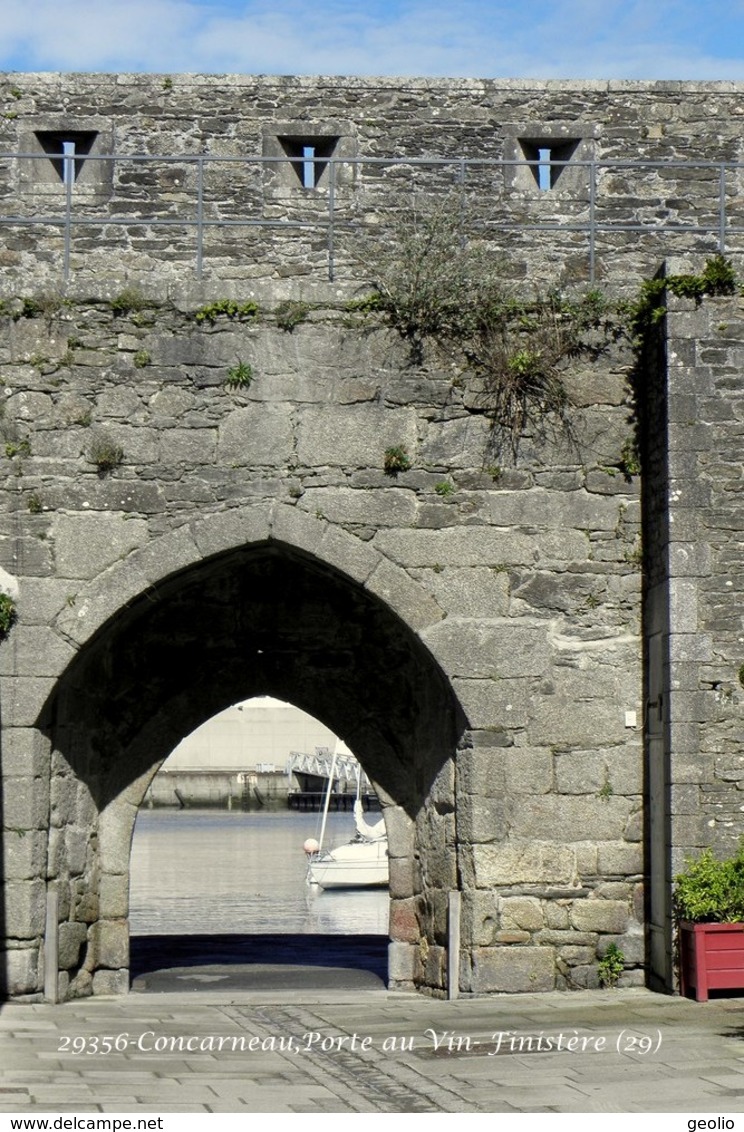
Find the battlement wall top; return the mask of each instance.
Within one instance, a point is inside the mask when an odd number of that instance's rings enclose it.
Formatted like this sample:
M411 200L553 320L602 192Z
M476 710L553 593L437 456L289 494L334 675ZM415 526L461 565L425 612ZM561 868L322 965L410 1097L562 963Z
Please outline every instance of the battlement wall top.
M744 255L742 83L325 77L297 76L22 73L0 76L0 217L3 287L90 278L142 279L154 273L176 285L212 278L222 284L346 283L358 288L368 233L386 231L392 243L401 217L439 204L462 221L462 239L478 239L506 261L513 278L538 278L558 284L632 284L656 271L664 258L683 255L699 266L710 254Z

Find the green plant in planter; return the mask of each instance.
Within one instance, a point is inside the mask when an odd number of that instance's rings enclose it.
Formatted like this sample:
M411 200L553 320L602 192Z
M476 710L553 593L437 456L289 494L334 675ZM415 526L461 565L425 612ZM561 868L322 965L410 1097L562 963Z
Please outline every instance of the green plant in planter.
M676 913L679 919L699 923L736 923L744 921L744 837L742 839L735 855L722 860L716 857L710 849L704 849L698 858L687 862L685 870L675 878L674 900Z
M679 964L680 991L684 995L694 994L697 1001L707 1001L710 991L744 989L744 837L734 855L724 859L717 858L710 849L704 849L697 859L686 862L686 869L675 878L674 908L678 919Z

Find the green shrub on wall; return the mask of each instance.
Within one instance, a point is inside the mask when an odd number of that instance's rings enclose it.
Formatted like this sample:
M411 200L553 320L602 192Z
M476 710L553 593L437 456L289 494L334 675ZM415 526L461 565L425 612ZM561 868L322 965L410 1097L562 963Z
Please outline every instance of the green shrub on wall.
M17 618L17 611L15 602L11 596L5 593L0 593L0 641L6 638Z

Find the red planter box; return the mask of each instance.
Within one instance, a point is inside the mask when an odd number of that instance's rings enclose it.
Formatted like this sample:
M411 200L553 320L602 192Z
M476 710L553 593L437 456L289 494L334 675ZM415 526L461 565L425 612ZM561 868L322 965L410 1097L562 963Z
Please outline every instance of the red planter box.
M710 990L735 989L744 989L744 923L695 923L683 921L679 923L680 939L680 987L682 995L691 996L691 991L697 1001L707 1001Z

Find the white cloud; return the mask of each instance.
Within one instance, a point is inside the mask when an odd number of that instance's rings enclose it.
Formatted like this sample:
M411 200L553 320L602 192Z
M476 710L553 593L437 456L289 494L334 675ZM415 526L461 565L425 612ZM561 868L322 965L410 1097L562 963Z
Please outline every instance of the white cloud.
M316 74L403 74L487 77L684 78L744 78L744 4L739 0L714 0L705 4L678 0L540 0L462 1L457 5L441 0L105 0L5 0L0 28L0 68L30 70L117 70Z

